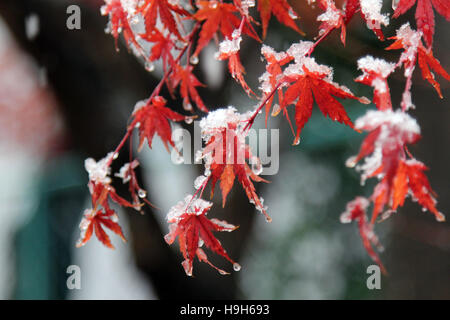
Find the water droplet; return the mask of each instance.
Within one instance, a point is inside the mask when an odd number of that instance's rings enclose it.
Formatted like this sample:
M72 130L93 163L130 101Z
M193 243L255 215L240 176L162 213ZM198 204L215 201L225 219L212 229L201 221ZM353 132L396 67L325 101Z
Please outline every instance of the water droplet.
M292 145L299 145L300 143L300 139L301 141L300 137L296 137L294 140Z
M278 104L274 104L273 107L271 115L275 117L276 116L280 113L281 109L280 105Z
M353 156L349 158L348 158L345 164L346 164L347 167L351 168L355 167L355 166L357 162L356 163L356 158L357 157Z
M399 0L392 0L392 9L395 10L396 10L397 6L398 6Z
M138 192L138 196L141 198L145 198L147 194L147 192L145 190L141 189L139 189Z
M223 270L219 269L218 272L222 275L228 275L229 273Z
M189 101L187 100L183 100L183 106L184 110L188 111L192 111L193 109L193 108Z
M114 152L113 159L117 159L119 154L117 151L115 154Z
M194 55L193 54L190 58L190 63L194 65L198 64L199 61L198 56Z
M263 168L260 159L257 157L253 157L252 160L252 171L257 175L261 174L263 170Z
M234 263L233 266L234 271L240 271L241 269L241 265L237 264L239 263Z
M146 61L145 65L145 69L149 72L150 72L154 71L155 67L153 63L150 61Z
M272 218L270 216L266 216L265 220L267 221L265 222L271 223L272 222Z

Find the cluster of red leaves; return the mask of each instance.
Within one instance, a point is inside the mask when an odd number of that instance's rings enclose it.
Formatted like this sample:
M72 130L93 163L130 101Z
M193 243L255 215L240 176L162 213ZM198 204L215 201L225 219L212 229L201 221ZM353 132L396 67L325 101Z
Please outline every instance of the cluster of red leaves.
M138 199L133 203L130 202L118 195L115 190L110 184L110 179L107 175L108 170L104 170L104 176L100 179L91 176L88 186L91 194L92 205L92 209L87 209L80 224L81 234L80 239L77 244L78 247L83 246L91 237L94 230L97 237L104 245L110 248L114 248L109 237L103 229L102 226L106 227L121 237L125 242L125 238L118 223L118 218L116 213L109 205L110 200L121 206L134 208L139 210L142 205ZM105 167L107 161L112 158L112 154L97 163L92 159L86 159L86 169L90 172L98 170L97 166L101 166Z
M212 204L200 198L207 184L211 181L211 198L218 182L221 188L223 207L236 179L241 184L249 199L270 221L261 198L257 195L253 182L268 182L259 176L261 165L245 143L245 136L260 110L265 106L266 120L273 106L272 115L283 112L292 128L287 109L288 105L294 105L296 130L294 144L298 144L302 129L311 116L314 100L324 115L357 130L369 131L357 156L350 163L354 165L364 158L372 160L358 168L364 172L363 179L376 177L380 179L370 199L359 197L348 204L346 212L340 217L343 222L356 221L365 248L374 261L386 272L372 246L381 247L374 232L374 222L381 213L385 218L403 204L409 194L425 209L434 214L437 220L444 221L444 216L436 208L435 196L424 173L427 168L408 153L407 144L415 143L420 137L419 126L405 112L409 107L412 73L418 60L423 78L430 82L442 98L440 87L433 72L450 81L450 77L433 55L431 46L434 30L433 6L445 19L450 19L449 0L417 0L416 19L417 27L423 34L427 48L421 42L406 43L399 37L388 49L404 49L404 53L393 69L373 68L363 63L359 68L365 73L355 81L374 87L373 100L379 111L371 113L354 125L342 105L336 98L357 100L362 103L368 103L368 99L357 97L346 88L333 82L331 68L319 65L310 56L316 46L335 29L341 29L341 40L345 45L346 25L359 10L367 25L381 41L385 39L380 24L388 24L377 8L365 8L361 0L346 0L341 10L333 0L319 0L318 5L325 13L320 16L319 39L314 43L303 43L290 51L278 53L263 46L262 54L267 62L261 103L244 127L234 120L206 134L202 157L208 160L204 180L196 194L173 208L168 217L171 232L164 238L171 245L178 236L185 272L192 276L194 258L209 264L223 274L228 273L211 264L202 248L203 244L232 263L236 271L240 268L228 255L214 235L213 231L234 231L236 227L225 222L205 217ZM106 0L101 13L110 17L109 29L116 42L121 32L127 45L148 63L162 61L164 76L148 100L137 104L126 135L114 153L115 156L134 129L139 129L139 151L146 139L150 148L155 134L159 135L167 150L175 145L172 139L171 122L194 119L167 108L167 102L160 94L161 85L166 84L172 96L178 88L186 110L193 111L192 103L202 112L209 112L197 89L204 86L193 73L199 54L213 39L222 41L216 59L227 60L229 73L249 95L255 95L244 79L245 70L239 57L241 37L245 35L262 42L252 25L259 25L248 12L251 2L238 0L228 2L199 0L190 4L188 11L181 5L169 0L148 0L138 1ZM96 164L91 158L86 165L90 178L89 187L92 197L92 209L87 210L81 223L82 235L78 245L84 245L94 233L103 244L112 248L111 242L103 227L108 228L125 240L115 212L109 206L110 200L120 205L140 210L145 193L139 186L134 170L139 164L136 159L125 164L116 176L128 182L132 203L118 195L110 184L109 171L114 156L110 155ZM284 25L303 35L296 23L297 15L286 0L258 0L257 5L262 27L262 39L266 37L270 19L273 15ZM396 67L405 67L406 86L401 112L393 112L387 77ZM416 0L400 0L394 14L395 19L413 6ZM145 27L145 33L136 35L133 26L142 16ZM181 21L192 20L196 24L188 35ZM368 220L366 214L369 203L373 201L372 219ZM148 53L144 51L141 40L152 46ZM276 94L280 106L273 104ZM194 40L199 28L198 39Z
M443 68L438 60L434 56L431 47L427 49L420 41L415 54L413 58L403 61L402 62L406 68L414 68L417 61L422 72L422 77L426 80L434 87L438 94L440 98L443 98L440 88L439 83L435 79L433 71L439 75L443 77L448 81L450 81L450 76ZM386 48L386 50L402 49L405 51L409 49L409 46L400 39L395 36L390 38L395 40L391 45Z
M416 160L407 149L407 145L415 143L421 138L419 125L406 112L410 98L411 80L414 68L417 60L422 71L422 77L432 84L442 99L442 95L432 70L450 81L450 76L442 67L437 59L433 55L431 48L426 49L423 45L421 39L421 34L413 31L407 24L401 27L403 31L401 36L391 37L396 41L386 49L405 49L396 66L379 59L367 58L360 59L360 69L365 73L355 80L374 87L374 103L380 111L370 111L362 118L357 120L356 128L369 132L362 144L358 155L348 161L348 166L353 166L364 158L369 159L358 169L364 171L362 179L377 177L380 181L375 187L370 199L373 203L373 210L369 228L364 227L367 223L358 222L363 243L372 259L384 268L368 243L369 236L364 234L364 230L373 236L373 225L382 213L382 220L388 217L404 204L405 199L409 196L420 205L424 211L430 211L435 217L437 221L445 221L445 217L436 207L436 196L424 172L428 169L424 164ZM401 66L405 67L405 75L407 82L402 102L402 110L392 112L392 105L387 78L396 68ZM360 208L361 197L348 204L353 208ZM369 203L367 199L362 198L366 203L363 209L358 209L359 215L364 214Z

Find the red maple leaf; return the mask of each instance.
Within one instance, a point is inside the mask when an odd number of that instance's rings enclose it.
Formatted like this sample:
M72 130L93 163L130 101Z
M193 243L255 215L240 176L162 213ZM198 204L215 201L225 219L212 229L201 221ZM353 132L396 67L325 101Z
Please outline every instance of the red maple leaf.
M142 39L150 43L153 43L148 60L150 62L162 59L163 65L163 70L166 71L168 66L174 68L176 67L175 60L172 54L172 51L175 47L175 43L170 39L170 35L164 36L159 30L155 29L150 32L145 33L140 35Z
M255 174L245 161L246 160L258 161L251 153L249 146L242 143L238 136L233 128L224 129L219 133L215 134L207 143L203 151L204 156L210 153L213 160L210 166L211 174L211 197L213 196L216 183L220 180L220 186L222 193L222 202L224 207L225 205L227 196L233 185L236 178L242 186L248 198L266 217L267 220L272 220L267 214L260 197L256 194L256 190L252 181L261 182L269 182Z
M421 69L422 73L422 77L430 83L434 87L438 94L441 99L443 98L440 88L439 83L435 79L435 75L430 71L433 71L439 75L443 77L448 81L450 81L450 76L443 68L440 63L433 55L431 49L426 49L422 46L419 46L418 55L418 63Z
M341 87L327 79L330 73L323 71L311 71L304 65L302 65L303 72L295 74L285 77L285 81L293 82L286 91L280 105L282 110L297 100L295 104L295 121L297 128L296 136L294 140L294 144L298 144L300 137L301 130L309 119L312 113L313 99L313 95L319 108L325 116L329 117L334 121L346 124L353 129L353 124L342 105L333 96L346 99L354 99L366 104L370 102L365 98L359 98L352 94L348 89Z
M240 182L249 200L254 204L257 209L265 215L267 221L271 221L263 205L263 201L256 193L253 181L260 182L269 182L258 176L262 172L262 167L260 161L257 157L252 155L250 148L245 142L246 131L242 127L244 121L240 121L240 115L236 113L234 108L230 107L227 109L220 109L209 113L208 117L200 123L205 141L206 145L202 152L202 158L206 159L210 172L208 175L208 182L211 181L211 197L213 196L216 183L220 180L220 187L222 191L222 198L223 206L225 206L226 198L236 179ZM252 169L248 166L246 160L252 163ZM212 127L208 126L208 122L212 122ZM222 122L218 123L220 117Z
M218 268L210 263L205 253L201 248L203 244L212 251L223 257L233 264L235 270L240 269L240 266L230 258L218 239L213 235L213 231L226 231L230 232L238 228L226 222L215 219L209 220L206 216L213 203L198 199L194 199L189 195L185 200L172 208L167 217L168 222L170 223L169 232L165 237L166 241L170 246L178 236L179 246L185 260L181 263L185 271L188 276L192 276L193 270L193 263L195 256L201 261L207 263L214 268L221 274L229 274L225 271Z
M367 219L366 210L369 205L369 201L363 197L356 197L355 199L347 204L346 211L342 213L340 219L342 223L348 223L352 221L356 221L358 226L359 231L364 247L369 255L375 263L377 263L384 274L388 274L377 254L374 250L372 246L373 245L378 248L381 252L383 248L379 242L378 238L373 230L373 224L370 224Z
M305 35L303 31L299 29L294 20L298 18L292 8L286 0L258 0L258 10L260 13L263 31L263 38L267 37L266 36L270 18L271 18L272 14L277 18L279 22L291 28L301 34Z
M183 104L186 110L193 109L187 106L191 106L191 101L195 102L195 103L200 110L204 112L208 112L208 110L197 91L196 87L202 87L206 86L198 80L193 73L193 66L188 65L184 67L179 66L175 68L171 76L171 88L174 89L180 84L180 93L183 99Z
M400 161L393 183L392 200L392 209L395 211L399 206L403 206L405 199L409 192L425 210L428 210L433 213L438 221L445 221L445 216L436 209L436 203L435 194L430 185L428 179L424 173L428 168L422 163L414 159L404 160Z
M169 150L169 146L176 147L172 139L172 133L169 120L174 121L182 121L193 117L184 116L166 107L166 100L160 96L156 96L150 101L138 103L133 113L133 119L130 127L134 128L139 123L138 127L140 140L138 149L140 150L143 146L145 140L146 138L150 149L152 146L152 141L155 134L159 135L168 152Z
M121 31L128 46L130 44L133 44L136 48L140 47L136 40L134 33L132 29L128 20L128 14L123 8L120 0L112 0L107 4L102 7L102 15L109 15L111 27L111 33L115 39L115 45L117 50L118 46L118 38Z
M122 230L120 226L117 222L117 215L113 210L109 209L102 209L98 210L92 209L87 209L84 214L84 216L80 224L81 234L79 241L77 243L77 247L80 247L86 244L89 240L94 232L98 240L108 248L114 249L110 239L106 232L104 231L103 226L109 229L118 235L125 243L126 240L123 234Z
M182 40L182 37L179 32L177 23L174 16L190 16L190 13L181 7L170 3L170 1L166 0L145 0L138 10L144 16L146 32L150 33L156 29L156 25L159 17L159 21L168 29L170 33L178 37L178 39Z
M381 25L387 25L388 23L387 16L384 16L377 12L372 12L373 8L369 8L372 10L365 11L363 6L361 10L361 0L347 0L345 4L344 21L345 24L348 24L353 16L356 12L360 11L361 15L365 21L368 28L372 30L378 38L382 41L384 40L384 36L381 29Z
M232 4L215 1L198 1L197 5L200 9L192 17L198 21L204 21L200 33L196 49L193 56L196 57L200 52L210 41L216 33L219 30L224 38L230 39L234 30L239 29L241 22L241 20L234 14L240 11ZM242 28L242 33L246 34L258 41L261 41L253 28L246 18L246 20Z
M400 0L395 10L393 17L396 18L408 11L417 1L417 5L415 14L416 22L418 30L422 31L424 36L425 41L428 47L432 46L435 25L433 7L441 15L447 20L450 20L450 0Z

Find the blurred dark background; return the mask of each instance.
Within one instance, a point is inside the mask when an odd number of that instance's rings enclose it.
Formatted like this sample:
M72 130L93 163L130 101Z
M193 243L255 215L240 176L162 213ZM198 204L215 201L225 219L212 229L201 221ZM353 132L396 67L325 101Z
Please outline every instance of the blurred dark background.
M292 133L281 117L269 119L269 128L280 128L280 169L277 175L267 177L273 183L258 187L274 221L270 225L256 212L239 187L235 186L224 210L220 204L220 191L210 215L241 226L236 232L218 236L231 256L243 266L240 272L224 277L204 264L195 263L193 278L187 277L180 264L182 260L176 247L168 247L162 238L169 230L163 219L169 208L191 192L193 179L203 171L200 165L173 165L161 144L155 141L154 150L141 152L139 178L149 192L149 200L161 209L145 208L145 215L139 215L133 210L121 210L119 214L129 241L126 245L114 239L115 252L103 247L94 239L81 249L74 249L83 208L88 206L87 175L82 164L87 157L99 159L115 148L125 132L128 118L136 102L149 96L159 79L158 69L151 73L119 42L120 52L115 51L113 38L104 32L108 18L100 16L101 1L2 0L0 4L0 73L0 87L1 160L7 171L0 187L2 198L0 213L4 222L0 242L0 298L33 299L174 299L178 298L323 299L450 299L450 223L437 223L431 214L423 213L415 203L408 202L398 213L375 228L387 250L380 255L390 275L382 277L382 290L368 290L366 267L373 264L363 249L355 226L341 224L338 219L346 204L357 195L370 195L374 182L361 187L357 172L345 167L345 160L357 152L363 136L320 115L316 109L304 130L301 145L291 147ZM441 100L429 84L421 79L420 72L416 69L413 88L413 101L417 108L411 112L422 127L423 139L411 149L412 153L431 168L428 174L431 185L439 196L438 209L448 216L450 209L450 150L450 111L447 99ZM357 58L369 54L395 62L400 52L385 52L386 43L380 43L357 15L348 28L347 45L342 47L336 33L321 44L314 55L319 62L335 67L335 81L351 88L356 94L371 97L371 89L355 83ZM210 58L216 50L212 45L201 58L196 76L210 87L199 90L210 110L233 104L241 111L249 110L254 104L224 71L225 66ZM305 1L290 1L301 17L299 24L307 35L305 39L272 19L269 33L265 42L279 51L287 49L291 43L315 37L317 10L312 10ZM259 59L259 44L249 39L244 42L241 57L247 71L247 80L252 88L258 88L257 79L265 68ZM434 53L446 70L450 69L447 23L437 14ZM81 30L66 29L67 7L75 3L82 8ZM80 265L82 272L82 290L67 290L68 265ZM390 80L393 103L398 105L404 85L402 73L397 71ZM352 121L366 112L367 106L344 101ZM407 15L391 22L385 33L391 36L404 21L414 21L413 9ZM128 158L126 147L112 168L116 172ZM450 97L449 83L439 79L444 97ZM226 269L231 267L211 254L212 262ZM180 100L174 100L170 105L183 114ZM118 194L127 194L126 186L116 183ZM36 34L29 26L38 23ZM386 1L384 12L388 11L391 1ZM12 63L21 64L23 68L14 68ZM264 128L260 120L254 127Z

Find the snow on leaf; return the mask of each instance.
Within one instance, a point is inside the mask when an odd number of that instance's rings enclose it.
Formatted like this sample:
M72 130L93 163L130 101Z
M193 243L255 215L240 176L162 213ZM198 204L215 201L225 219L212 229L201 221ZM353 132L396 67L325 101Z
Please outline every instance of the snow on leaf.
M443 68L438 60L433 55L431 48L427 49L422 44L421 39L422 33L412 30L407 22L398 30L396 36L391 38L396 40L385 50L404 49L399 60L398 65L403 65L405 70L404 74L407 80L407 83L403 94L402 105L403 109L406 110L412 105L411 100L412 75L417 61L422 72L422 77L430 83L435 89L440 97L442 99L442 95L439 84L435 79L433 71L447 80L450 80L450 76Z
M382 0L360 0L361 12L364 18L369 29L373 30L374 32L380 40L384 40L384 36L381 29L381 25L385 26L389 25L389 20L386 14L381 14L381 10L383 2Z
M355 81L368 85L372 86L374 89L373 100L375 104L379 110L383 110L392 109L392 105L391 100L389 87L387 82L387 78L395 69L395 64L386 62L385 60L374 58L371 56L366 56L358 60L358 69L364 71L362 75L355 79Z
M198 1L197 5L200 9L192 17L198 21L204 21L202 26L194 55L196 57L200 52L210 41L219 30L223 37L223 38L228 39L232 38L232 32L240 27L241 19L236 14L239 10L232 4L224 3L213 0L214 1ZM250 23L246 20L242 30L243 33L248 35L258 41L260 40Z
M106 0L104 5L101 9L102 15L109 15L110 23L109 21L110 26L109 31L115 39L116 49L118 48L118 38L120 33L122 33L127 45L133 44L136 47L140 47L136 40L136 38L130 24L129 19L135 14L135 10L137 6L137 1L129 1L127 2L123 0Z
M330 80L332 73L331 69L325 66L318 65L313 58L305 58L302 65L297 67L297 72L289 72L286 76L286 69L284 81L292 83L285 92L283 99L280 104L281 109L285 109L289 104L295 104L295 121L297 128L294 144L297 144L300 138L300 134L302 129L311 116L314 99L324 115L330 117L333 121L337 121L345 124L353 128L353 124L347 114L343 106L334 97L346 99L354 99L364 103L368 103L367 98L360 98L355 96L345 87L340 86Z
M182 264L187 275L192 277L193 271L193 261L196 256L201 261L207 263L214 268L221 274L229 274L210 263L204 251L200 248L203 244L212 251L222 256L234 265L236 264L228 255L226 251L222 246L219 240L214 237L213 232L222 231L230 232L238 228L226 222L215 219L209 220L206 216L213 203L200 199L195 199L191 196L187 196L185 200L172 207L167 217L167 221L170 223L169 232L165 237L166 242L170 245L178 238L181 253L185 259Z
M406 113L400 110L394 111L387 110L383 111L370 111L364 116L356 121L355 128L370 131L369 135L365 139L357 156L350 159L349 164L353 165L365 157L365 164L355 167L362 172L362 180L376 176L380 179L374 190L371 199L374 203L372 218L372 223L375 222L380 213L388 206L388 212L395 212L399 206L403 205L406 197L410 194L416 199L423 208L433 213L438 221L443 221L444 217L435 207L436 203L433 192L426 177L423 172L427 169L423 164L414 159L406 160L406 145L417 142L420 138L420 129L416 121Z
M244 78L245 70L240 60L239 53L240 47L240 43L242 39L238 31L239 30L235 30L232 35L231 39L226 39L220 43L219 50L216 54L215 58L218 60L228 60L228 67L229 71L232 76L242 87L248 95L255 94L251 89L246 82Z
M364 247L369 255L375 263L377 263L384 274L388 274L377 254L372 247L373 245L378 248L381 252L383 248L379 242L378 238L373 230L373 224L369 223L367 219L366 211L369 204L368 198L360 197L356 197L354 200L348 203L345 212L341 214L340 219L342 223L349 223L353 221L356 221L363 244Z
M329 33L335 29L341 28L341 33L340 38L342 43L345 44L346 36L346 23L349 22L344 19L345 17L342 11L337 8L333 0L320 0L318 4L321 9L325 11L317 17L317 21L320 21L321 23L319 27L319 32L318 36L321 37L325 36Z
M287 0L258 0L258 10L260 14L262 24L263 32L263 38L267 37L266 36L270 18L273 14L277 18L279 22L291 28L300 34L304 35L303 31L300 30L295 22L298 18L289 4Z
M433 8L441 15L447 20L450 20L450 0L400 0L396 8L394 13L393 18L396 18L408 11L413 5L417 2L415 17L418 30L422 31L426 43L428 47L432 46L435 24Z
M272 48L263 44L261 51L261 53L267 62L266 67L266 72L259 78L260 84L261 82L260 88L266 98L275 89L278 84L278 79L283 73L282 67L286 64L292 61L296 55L291 53L290 55L285 52L277 52ZM272 96L266 104L265 107L266 115L265 120L266 126L271 107L272 107L274 96ZM281 101L283 96L282 88L277 88L278 100ZM277 115L281 109L273 111L273 115ZM285 114L287 118L287 113L285 113Z

